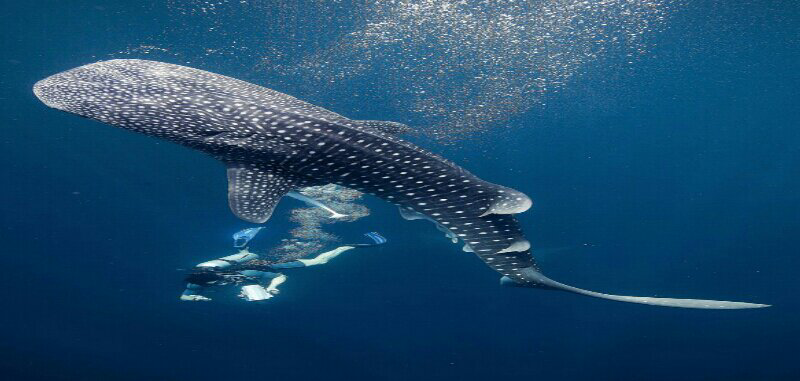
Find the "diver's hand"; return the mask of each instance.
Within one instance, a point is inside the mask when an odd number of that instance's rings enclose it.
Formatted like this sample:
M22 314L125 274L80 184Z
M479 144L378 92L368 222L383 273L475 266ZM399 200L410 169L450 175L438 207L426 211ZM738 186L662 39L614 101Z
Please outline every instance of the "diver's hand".
M179 300L186 301L210 301L213 300L209 298L201 295L181 295Z
M251 299L243 292L242 292L237 295L238 297L247 301L255 301ZM274 297L274 294L267 292L266 296L265 294L263 298L264 299L254 300L257 301L266 300L270 299Z

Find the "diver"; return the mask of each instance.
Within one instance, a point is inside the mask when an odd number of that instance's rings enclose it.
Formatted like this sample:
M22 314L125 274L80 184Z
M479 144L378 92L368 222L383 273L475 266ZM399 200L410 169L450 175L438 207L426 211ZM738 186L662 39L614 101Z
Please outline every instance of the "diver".
M208 301L212 299L202 294L210 287L228 285L232 284L241 286L241 290L238 296L247 301L263 301L273 297L279 293L278 286L286 281L288 277L280 272L281 270L299 268L324 264L344 252L352 249L376 246L388 241L375 231L363 234L372 241L368 243L347 244L326 252L322 253L311 259L298 259L281 262L268 261L249 251L246 244L263 228L259 227L242 230L234 235L234 247L241 249L238 253L198 264L186 278L187 285L185 290L179 298L184 301Z

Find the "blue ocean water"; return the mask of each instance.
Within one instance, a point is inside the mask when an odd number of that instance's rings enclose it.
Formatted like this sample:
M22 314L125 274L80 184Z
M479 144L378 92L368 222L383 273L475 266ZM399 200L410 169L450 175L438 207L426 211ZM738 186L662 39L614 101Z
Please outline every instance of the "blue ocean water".
M534 209L519 216L535 248L593 243L589 248L545 256L539 260L547 275L572 285L614 293L749 301L773 304L772 308L740 311L701 311L628 305L551 291L500 288L497 274L426 224L402 221L390 205L368 198L372 215L337 232L380 231L391 241L380 248L346 254L327 265L292 273L279 296L262 305L242 303L231 290L216 294L214 303L180 303L182 268L230 253L230 234L246 225L228 212L224 166L199 153L46 108L32 95L31 85L47 75L113 56L156 35L176 52L200 42L219 47L231 41L226 35L174 33L173 25L186 23L169 10L177 2L75 1L38 1L6 3L0 13L0 129L0 159L5 186L0 187L0 235L3 275L0 279L0 378L11 380L69 380L368 379L372 380L538 378L576 380L790 380L800 379L800 366L793 356L800 332L794 274L798 267L800 124L800 8L793 2L675 2L669 9L665 27L648 36L648 49L633 59L623 54L588 64L542 103L524 110L474 136L443 142L423 137L411 137L485 179L523 191L534 199ZM311 79L265 75L240 56L153 56L136 50L123 57L170 60L245 79L302 97ZM331 99L309 91L308 99L348 116L403 121L390 98L368 104L360 97ZM273 218L253 249L267 250L292 226L285 218ZM343 90L355 94L371 93L392 83L352 80ZM233 13L218 22L250 31L258 15ZM292 201L280 204L275 216L286 215ZM346 4L335 9L347 15Z

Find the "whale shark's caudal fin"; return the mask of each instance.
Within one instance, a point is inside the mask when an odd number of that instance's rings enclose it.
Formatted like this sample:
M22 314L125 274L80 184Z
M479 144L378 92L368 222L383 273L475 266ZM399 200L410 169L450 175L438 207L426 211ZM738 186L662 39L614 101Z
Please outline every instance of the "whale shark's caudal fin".
M740 302L709 300L645 297L614 295L601 293L582 289L560 283L553 280L545 276L538 271L532 268L524 268L521 272L530 283L519 283L505 276L500 280L502 285L517 287L529 287L562 290L588 296L617 301L644 304L658 306L698 309L745 309L769 307L771 305Z
M246 221L256 223L264 223L269 219L279 200L291 190L298 186L298 181L285 175L271 172L255 164L241 163L230 163L227 170L228 184L228 197L230 209L238 217Z

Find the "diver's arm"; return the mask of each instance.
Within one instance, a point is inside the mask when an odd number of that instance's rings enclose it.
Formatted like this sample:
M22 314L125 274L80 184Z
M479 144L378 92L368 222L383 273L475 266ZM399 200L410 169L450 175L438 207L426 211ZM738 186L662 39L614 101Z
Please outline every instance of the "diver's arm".
M269 285L267 286L266 291L273 295L277 294L280 292L277 288L278 286L286 281L288 277L284 274L280 274L276 277L272 278Z
M279 293L277 286L283 283L288 278L284 275L279 273L250 269L239 271L242 276L252 280L240 288L241 290L239 297L251 302L271 299L275 295ZM267 285L266 289L263 285Z
M249 284L242 286L239 297L250 302L268 300L279 293L278 286L286 281L287 276L279 273L266 272L255 270L247 270L240 272L244 275L247 271L247 276L260 278L259 282ZM268 279L269 283L265 289L264 285Z

